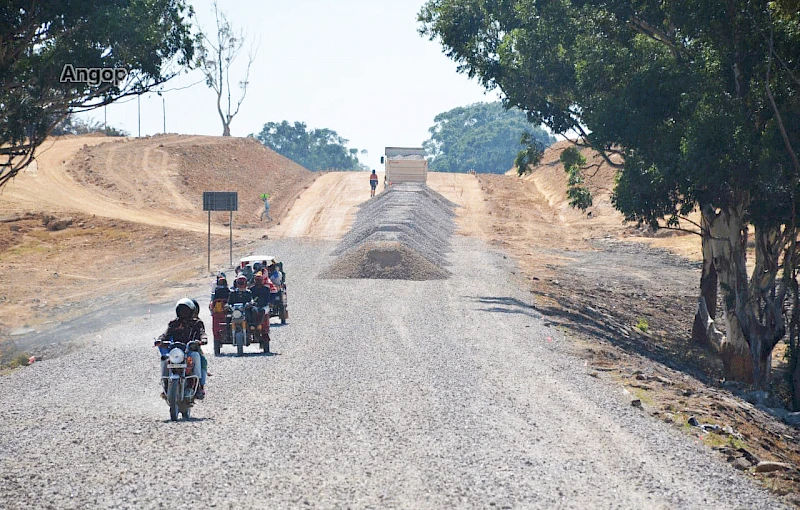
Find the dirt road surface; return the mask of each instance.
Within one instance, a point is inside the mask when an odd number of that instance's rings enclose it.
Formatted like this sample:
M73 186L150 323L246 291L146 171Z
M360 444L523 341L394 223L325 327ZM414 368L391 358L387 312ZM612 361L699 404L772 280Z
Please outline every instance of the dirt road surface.
M316 277L331 260L332 241L288 240L270 243L270 251L291 264L291 324L273 329L273 356L263 356L252 346L244 358L232 357L230 348L211 360L208 398L194 408L193 421L172 423L156 386L157 358L151 342L172 315L169 309L149 318L130 319L101 333L86 349L0 377L0 505L4 508L156 508L160 507L287 508L782 508L778 501L685 436L635 409L616 386L589 376L581 360L568 355L568 342L556 331L544 326L517 282L509 278L514 265L479 241L457 236L451 253L453 277L445 281L325 280Z
M339 239L349 230L354 220L357 206L370 198L368 176L365 172L331 172L320 176L294 203L281 224L269 229L269 236L275 238L295 238L302 237L329 240ZM379 172L379 180L382 181L383 172Z
M552 177L512 181L501 176L430 174L429 186L458 204L458 236L454 237L450 280L428 282L319 279L318 275L333 260L328 254L351 225L358 205L370 197L365 173L329 173L299 185L308 187L296 200L286 200L281 224L268 228L270 242L246 245L249 252L268 251L286 262L290 276L290 325L273 328L273 356L261 356L253 346L243 359L226 355L210 359L209 398L194 409L192 422L171 424L157 388L157 356L151 345L173 313L168 305L114 320L116 325L85 337L79 329L63 331L64 338L88 345L61 358L48 359L0 378L0 508L145 508L193 506L183 487L164 483L177 458L198 460L200 471L180 470L201 505L230 508L297 507L324 508L781 508L781 503L688 436L631 406L631 396L572 354L575 348L533 308L529 284L517 275L536 274L603 256L592 239L625 234L618 218L601 203L590 220L564 206L553 183L560 169L551 167ZM199 140L190 147L166 140L163 149L185 157L219 150ZM101 205L69 175L60 175L62 190L72 189L92 207ZM206 308L207 282L178 289L201 300L202 317L210 325ZM36 195L22 185L13 193L17 204L36 204ZM130 205L108 210L138 223L136 199ZM59 188L46 186L42 197L57 208ZM112 187L101 193L106 203L125 190ZM171 167L162 159L157 167L167 173ZM185 217L178 206L168 217ZM191 219L180 227L192 231Z

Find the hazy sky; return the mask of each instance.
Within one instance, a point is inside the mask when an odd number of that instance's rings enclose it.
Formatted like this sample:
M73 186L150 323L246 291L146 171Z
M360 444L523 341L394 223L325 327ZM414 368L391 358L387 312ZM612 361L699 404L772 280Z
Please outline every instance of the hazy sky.
M245 0L241 1L223 0L218 3L234 26L243 28L249 38L260 41L257 57L252 67L247 96L231 127L234 137L259 132L267 121L303 121L311 128L330 128L349 141L348 147L369 150L368 156L359 159L369 166L377 169L385 146L419 146L426 139L435 115L458 106L498 99L496 92L486 94L477 82L457 73L455 64L443 55L439 44L419 35L416 17L424 0ZM216 109L214 94L203 82L188 89L165 93L167 133L220 135L223 130ZM162 101L155 93L141 96L141 135L161 133L163 128ZM107 107L107 124L137 134L137 100ZM212 0L192 0L200 25L209 30L213 23ZM166 83L166 89L185 86L203 79L200 71L193 71ZM95 120L103 122L103 109L90 113Z

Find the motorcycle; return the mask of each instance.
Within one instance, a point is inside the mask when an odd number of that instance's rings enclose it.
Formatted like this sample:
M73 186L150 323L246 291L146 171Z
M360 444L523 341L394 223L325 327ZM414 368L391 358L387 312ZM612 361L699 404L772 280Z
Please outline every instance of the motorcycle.
M243 355L244 347L254 343L259 344L265 353L269 353L269 345L270 341L269 332L269 313L264 313L258 326L249 324L247 320L248 310L252 305L239 303L225 306L226 316L224 325L224 333L214 337L214 349L215 355L220 355L222 344L230 344L236 346L238 357Z
M254 312L257 316L257 323L260 318L260 323L256 326L250 326L250 332L253 343L257 343L261 346L264 353L270 353L270 338L269 334L270 328L270 315L269 306L267 306L263 312L256 310Z
M187 343L179 342L170 342L167 347L162 349L162 360L167 362L167 373L162 375L162 385L170 411L170 420L177 421L179 413L183 415L184 420L190 420L191 408L194 404L195 397L200 381L198 376L194 375L193 358L187 353L193 351L199 351L200 342L193 340Z
M237 303L230 306L230 311L228 315L229 328L228 333L232 344L236 346L237 352L237 356L242 356L244 346L249 345L248 330L247 325L245 304Z
M280 288L279 292L269 306L269 313L270 317L279 317L282 325L286 324L288 317L288 311L286 287L284 283Z

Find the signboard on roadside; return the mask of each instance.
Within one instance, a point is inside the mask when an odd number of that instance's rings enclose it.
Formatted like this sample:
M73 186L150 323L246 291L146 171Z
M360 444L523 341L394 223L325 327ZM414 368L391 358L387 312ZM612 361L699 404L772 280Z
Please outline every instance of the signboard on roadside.
M230 218L229 222L230 236L229 246L230 256L230 264L232 267L232 224L233 222L232 211L238 211L238 192L215 192L203 191L203 210L208 212L208 270L210 273L211 245L211 211L230 211Z
M203 211L238 211L238 192L215 192L203 191Z

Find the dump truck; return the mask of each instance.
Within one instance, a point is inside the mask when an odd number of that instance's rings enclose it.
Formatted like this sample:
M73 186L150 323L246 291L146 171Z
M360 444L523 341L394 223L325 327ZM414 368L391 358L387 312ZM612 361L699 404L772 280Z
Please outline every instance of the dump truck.
M428 165L425 156L425 150L421 148L391 147L385 147L385 156L381 158L381 162L385 164L386 178L389 184L395 184L405 182L415 182L426 183Z

